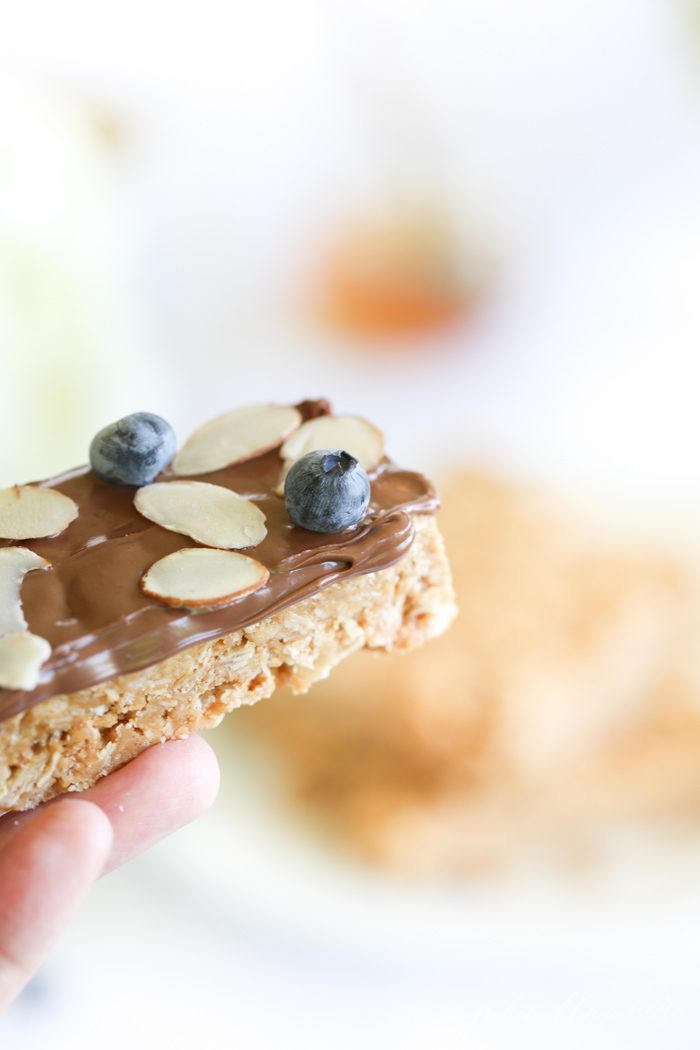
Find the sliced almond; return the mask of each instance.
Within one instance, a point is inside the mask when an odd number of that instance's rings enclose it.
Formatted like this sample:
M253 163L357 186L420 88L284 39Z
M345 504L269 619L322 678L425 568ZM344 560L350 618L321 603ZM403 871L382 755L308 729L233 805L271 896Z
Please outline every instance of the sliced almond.
M38 682L41 667L51 654L51 647L45 639L27 631L7 634L0 638L0 687L7 689L28 690L34 689Z
M234 410L209 422L197 430L188 440L173 461L172 468L174 473L181 476L188 476L210 472L253 458L278 446L302 424L302 416L295 407L267 404L244 407Z
M62 493L53 489L30 485L16 485L8 488L0 489L0 538L14 540L23 540L49 537L61 533L78 515L78 508L74 501Z
M26 547L12 547L0 548L0 636L26 630L27 624L23 614L20 594L23 578L27 572L37 569L46 569L51 566L48 561Z
M141 580L141 587L145 594L173 607L199 608L225 605L264 586L269 577L269 572L265 566L250 557L231 551L206 548L187 548L175 552L162 558L149 568Z
M266 537L265 515L255 504L223 486L194 481L157 482L141 488L135 494L134 503L137 510L145 517L166 529L185 535L207 546L228 549L246 548L258 545Z
M284 442L280 451L287 470L291 464L310 452L325 449L342 449L355 457L363 468L368 471L376 467L384 456L384 437L380 430L362 418L351 416L322 416L306 422L288 438Z

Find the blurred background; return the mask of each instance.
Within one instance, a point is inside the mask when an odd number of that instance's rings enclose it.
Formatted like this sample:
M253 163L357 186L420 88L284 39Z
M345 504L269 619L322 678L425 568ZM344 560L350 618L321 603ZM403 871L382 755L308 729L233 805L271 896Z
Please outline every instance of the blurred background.
M700 345L700 10L688 0L410 0L104 3L27 1L3 12L0 81L0 485L36 478L84 461L92 433L125 412L148 409L166 416L183 439L202 420L241 403L322 396L383 426L393 458L437 478L462 615L446 637L408 658L355 657L306 697L280 696L233 715L210 738L223 762L222 796L207 817L101 884L46 966L1 1024L18 1045L64 1047L142 1045L280 1046L695 1047L700 966L700 489L698 484Z

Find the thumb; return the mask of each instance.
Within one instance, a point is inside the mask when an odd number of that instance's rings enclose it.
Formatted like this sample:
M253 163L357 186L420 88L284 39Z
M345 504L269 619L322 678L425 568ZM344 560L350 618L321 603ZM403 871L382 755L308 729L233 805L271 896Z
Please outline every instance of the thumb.
M75 799L57 802L42 809L8 836L0 850L0 1009L8 1006L25 985L49 951L107 861L112 843L112 829L109 820L99 807L89 802Z

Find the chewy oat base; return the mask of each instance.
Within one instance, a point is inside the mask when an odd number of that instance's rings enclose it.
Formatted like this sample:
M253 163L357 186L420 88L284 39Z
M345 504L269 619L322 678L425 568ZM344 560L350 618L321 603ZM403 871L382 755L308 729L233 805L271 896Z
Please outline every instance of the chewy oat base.
M0 811L29 808L60 793L85 789L154 743L216 726L227 712L271 695L278 684L289 684L296 693L306 691L314 681L324 678L337 663L356 650L408 651L444 631L455 614L454 597L443 543L434 516L415 516L415 539L408 553L390 568L342 581L258 623L185 650L147 670L123 676L85 690L48 699L0 723Z
M52 650L35 689L0 692L0 811L31 806L64 790L81 790L151 744L217 723L226 711L270 694L279 680L302 691L355 648L408 649L443 630L455 612L448 568L434 516L438 504L432 487L421 475L401 470L384 458L371 473L371 502L367 516L356 527L334 535L311 533L292 525L278 491L281 461L278 448L200 477L208 482L231 489L255 503L266 514L267 535L253 553L270 570L268 585L222 608L199 612L163 607L138 588L141 575L155 560L196 542L144 519L133 507L134 487L106 484L86 467L43 483L71 497L80 514L60 535L22 544L50 562L50 571L29 574L22 586L22 603L30 631L49 641ZM304 421L331 414L326 401L297 405ZM166 470L160 480L174 479Z

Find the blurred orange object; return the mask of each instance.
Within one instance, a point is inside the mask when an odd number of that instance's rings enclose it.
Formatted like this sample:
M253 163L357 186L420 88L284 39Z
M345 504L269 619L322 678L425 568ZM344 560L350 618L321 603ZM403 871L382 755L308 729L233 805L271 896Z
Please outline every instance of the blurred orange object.
M466 279L455 232L449 223L434 215L408 211L358 223L347 228L327 254L322 265L315 297L317 308L324 323L345 334L393 339L430 333L452 325L471 312L476 292Z

